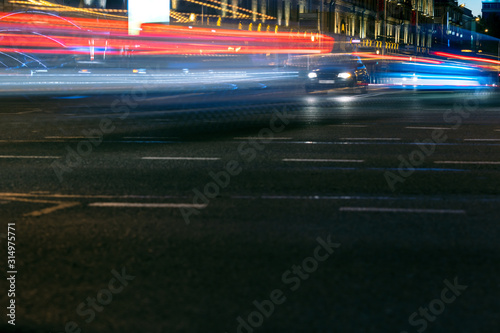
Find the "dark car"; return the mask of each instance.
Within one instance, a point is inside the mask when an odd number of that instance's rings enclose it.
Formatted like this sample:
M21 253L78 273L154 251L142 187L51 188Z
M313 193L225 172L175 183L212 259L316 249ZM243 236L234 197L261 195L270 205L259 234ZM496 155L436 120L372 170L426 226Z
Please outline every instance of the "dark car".
M334 89L344 89L355 90L362 93L367 92L369 81L369 73L359 57L351 54L329 54L313 57L309 57L301 59L295 59L295 67L302 67L301 74L305 81L305 89L307 93L320 92L325 92Z

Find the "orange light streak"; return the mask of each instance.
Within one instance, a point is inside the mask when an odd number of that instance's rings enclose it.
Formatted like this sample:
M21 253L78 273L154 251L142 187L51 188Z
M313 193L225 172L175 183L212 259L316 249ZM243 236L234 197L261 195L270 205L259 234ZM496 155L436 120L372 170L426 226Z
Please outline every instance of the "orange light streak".
M411 56L402 56L382 55L378 55L374 53L356 52L353 53L353 55L357 55L357 56L365 58L378 59L396 60L403 61L407 61L418 62L434 64L439 64L444 63L441 61L422 58L419 58Z

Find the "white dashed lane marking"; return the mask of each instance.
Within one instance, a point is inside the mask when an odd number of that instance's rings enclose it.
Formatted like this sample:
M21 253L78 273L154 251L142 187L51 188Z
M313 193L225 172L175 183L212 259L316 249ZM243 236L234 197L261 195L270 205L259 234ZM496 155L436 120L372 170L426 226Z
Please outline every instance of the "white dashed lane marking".
M392 208L370 207L340 207L338 211L349 212L380 212L385 213L383 212L392 213L415 213L436 214L463 214L467 213L463 210L439 209L425 209L403 208Z
M143 160L190 160L205 161L220 160L220 158L218 157L142 157Z
M500 162L498 161L434 161L434 163L439 164L462 164L481 165L500 165Z
M339 140L343 140L364 141L399 141L402 139L400 138L339 138Z
M289 137L235 137L232 139L239 140L290 140L293 138Z
M286 159L282 159L282 161L287 162L332 162L351 163L362 163L365 161L364 160L344 159L298 159L288 158L290 159L284 158Z
M452 128L444 127L423 127L413 126L404 127L407 129L414 129L431 130L449 130Z
M0 155L0 158L7 159L58 159L61 157L59 156L29 156L11 155Z
M87 137L89 138L82 136L46 136L45 139L100 139L96 137Z
M121 202L95 202L90 204L87 206L98 207L107 207L130 208L189 208L202 209L208 206L204 204L198 204L176 203L143 203Z
M332 124L334 125L330 125L328 126L335 127L342 127L359 128L365 128L369 126L367 125L363 125L347 124Z

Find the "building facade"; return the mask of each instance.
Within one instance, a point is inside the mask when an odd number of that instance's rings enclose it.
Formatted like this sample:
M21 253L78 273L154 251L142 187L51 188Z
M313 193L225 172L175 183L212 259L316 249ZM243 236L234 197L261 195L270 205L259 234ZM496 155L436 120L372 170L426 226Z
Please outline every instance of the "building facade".
M462 3L460 6L456 0L435 0L435 14L434 21L435 25L434 42L434 46L441 48L471 48L471 39L474 43L475 21L470 9L467 9Z
M484 0L482 3L482 20L484 24L488 30L488 35L498 38L500 38L500 0Z
M257 30L300 31L333 35L338 41L361 40L381 41L411 47L431 48L436 23L445 23L443 16L434 19L435 3L455 0L163 0L170 1L171 24L184 24L219 25L223 27ZM74 6L98 8L103 12L107 10L122 10L126 18L127 0L51 0L55 2L64 1L66 5L78 1Z
M482 1L482 17L484 20L488 20L488 18L495 15L499 17L500 19L500 0L486 0Z
M422 47L431 47L434 19L434 0L223 0L219 1L211 0L203 0L208 6L201 6L198 0L172 0L172 10L184 13L195 13L200 14L200 7L203 7L204 16L208 17L220 15L223 22L239 22L266 25L278 25L281 30L295 30L319 32L347 38L382 40L393 43L415 45Z

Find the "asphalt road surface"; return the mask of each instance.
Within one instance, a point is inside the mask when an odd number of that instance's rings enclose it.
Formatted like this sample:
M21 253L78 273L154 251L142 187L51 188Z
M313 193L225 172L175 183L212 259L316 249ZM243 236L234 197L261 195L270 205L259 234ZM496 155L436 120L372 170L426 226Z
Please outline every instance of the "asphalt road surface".
M170 94L129 89L121 94L40 96L27 95L1 99L0 118L0 193L3 290L0 301L5 312L2 331L33 332L352 332L498 332L500 327L499 306L500 124L500 94L486 91L439 92L393 91L372 86L368 94L305 95L299 86L247 85L242 87ZM15 231L15 267L8 268L8 222ZM10 303L15 300L15 327L9 324ZM8 295L11 287L15 275L15 297Z

